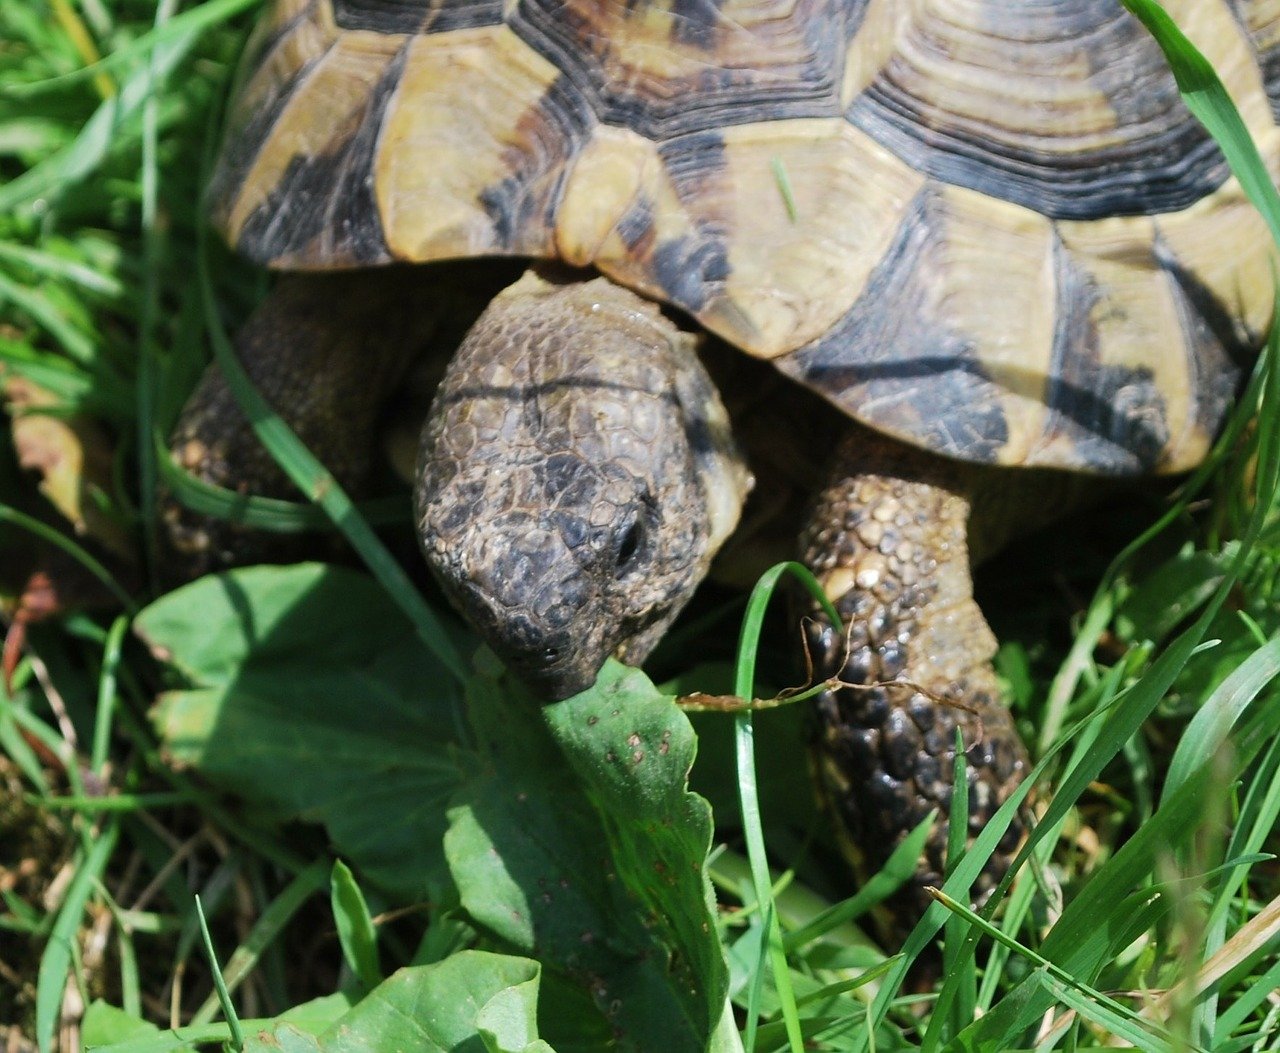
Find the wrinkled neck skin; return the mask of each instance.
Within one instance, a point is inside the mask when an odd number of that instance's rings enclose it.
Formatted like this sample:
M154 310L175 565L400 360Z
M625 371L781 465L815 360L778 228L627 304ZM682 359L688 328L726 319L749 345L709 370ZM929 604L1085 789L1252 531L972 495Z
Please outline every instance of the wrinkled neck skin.
M442 382L424 430L417 491L417 517L425 556L452 603L512 670L548 701L565 698L589 687L610 654L633 664L641 663L704 577L711 558L736 524L751 479L732 439L726 412L695 352L696 341L645 300L603 278L563 281L530 272L494 300L458 350Z

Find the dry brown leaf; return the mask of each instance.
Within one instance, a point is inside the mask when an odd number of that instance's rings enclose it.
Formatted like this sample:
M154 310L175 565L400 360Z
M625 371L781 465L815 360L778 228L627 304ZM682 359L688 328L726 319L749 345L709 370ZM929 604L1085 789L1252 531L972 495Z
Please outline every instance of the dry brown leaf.
M46 411L59 405L55 396L28 379L0 370L0 383L11 417L11 431L20 466L40 475L39 491L71 524L78 535L91 537L118 555L131 559L132 547L127 533L101 510L95 494L107 492L111 486L113 450L109 437L98 422L83 416L61 417Z

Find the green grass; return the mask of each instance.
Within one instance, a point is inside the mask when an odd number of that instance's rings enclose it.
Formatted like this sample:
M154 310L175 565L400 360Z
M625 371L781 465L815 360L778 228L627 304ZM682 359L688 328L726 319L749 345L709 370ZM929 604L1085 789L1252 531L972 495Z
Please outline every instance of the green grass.
M64 449L108 436L111 455L85 474L76 498L81 534L17 466L8 427L0 445L0 592L15 597L34 568L49 573L62 609L25 627L27 646L0 706L0 1023L50 1049L63 1026L117 1051L215 1046L234 1035L221 1006L232 1005L248 1050L263 1029L299 1049L338 1049L326 1030L341 1026L371 1049L424 1045L422 1006L437 1006L442 1046L484 1035L485 1049L596 1050L619 1032L636 1048L799 1049L1089 1048L1115 1036L1143 1049L1272 1049L1280 1046L1277 816L1280 812L1280 653L1277 371L1261 367L1210 462L1169 500L1140 497L1097 516L1068 547L1066 588L1080 597L1070 638L1061 582L1045 570L1047 547L1073 541L1043 534L992 564L981 582L1019 725L1034 746L1040 819L1011 887L978 916L957 903L1014 812L1011 802L962 858L899 958L887 958L858 928L916 856L910 844L856 894L806 791L799 705L735 716L696 714L695 797L683 783L694 749L690 723L647 679L610 668L597 691L543 711L481 660L433 597L421 595L368 522L265 406L250 406L263 440L360 553L369 573L314 566L242 572L159 597L153 583L154 508L161 475L156 444L206 360L262 293L266 280L204 237L198 201L226 85L250 18L245 0L192 6L0 1L0 381L28 380L47 393ZM733 679L734 626L711 598L697 611L713 629L680 633L661 661L681 690L742 693L792 677L775 632ZM1174 42L1190 104L1217 134L1274 230L1280 208L1206 67ZM933 991L910 994L910 961L944 930L946 975ZM318 519L288 502L258 502L249 514L284 527ZM183 495L226 509L231 499L190 486Z

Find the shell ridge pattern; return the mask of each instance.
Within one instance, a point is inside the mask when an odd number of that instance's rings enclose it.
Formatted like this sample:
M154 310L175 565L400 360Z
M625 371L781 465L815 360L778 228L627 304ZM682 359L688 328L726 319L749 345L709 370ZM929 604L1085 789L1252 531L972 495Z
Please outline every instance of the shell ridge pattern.
M1158 49L1135 19L1111 0L1070 3L996 0L965 6L933 0L905 23L897 49L847 111L848 119L926 174L1034 209L1053 218L1081 218L1180 210L1216 189L1228 177L1225 162L1213 141L1185 109ZM1024 104L1010 108L1001 98L1011 93Z
M408 3L397 0L333 0L334 22L343 29L395 34L436 33L494 25L503 22L504 0L431 0L425 3Z
M566 73L551 83L537 106L528 113L531 134L521 137L521 148L533 147L531 164L519 147L512 146L507 158L512 174L481 192L480 200L491 217L499 246L508 250L517 244L521 231L538 228L551 229L554 225L554 216L572 166L571 162L596 123L595 110ZM540 192L535 185L537 178L551 173L550 183Z
M1170 250L1157 228L1154 244L1156 257L1175 295L1179 320L1187 350L1188 387L1192 405L1184 430L1183 442L1188 446L1207 448L1214 438L1218 424L1229 412L1241 379L1251 367L1252 350L1262 342L1262 334L1250 332L1246 324L1233 318L1222 303Z
M352 132L339 149L305 158L294 156L274 190L287 204L257 211L241 228L241 237L251 243L256 240L281 246L281 257L319 255L344 265L365 265L389 262L392 258L388 250L375 197L375 188L371 170L383 117L395 91L407 54L407 44L397 51L361 105L356 108L350 120ZM262 217L271 217L265 228L257 224Z
M1261 76L1261 86L1271 110L1272 119L1280 122L1280 4L1275 0L1232 0L1227 6L1228 13L1249 47L1254 66Z
M629 128L658 143L684 133L787 118L838 115L844 43L848 35L846 9L859 10L866 0L848 4L833 0L801 0L788 12L781 3L747 3L742 0L642 0L624 5L593 0L520 0L507 23L527 45L567 73L589 98L602 123Z
M217 218L233 243L267 264L313 268L497 254L560 257L687 310L709 329L806 383L851 416L899 438L957 459L1123 473L1186 468L1221 421L1239 373L1241 342L1267 312L1257 252L1226 260L1195 244L1228 212L1235 231L1250 232L1218 150L1187 112L1155 46L1114 0L635 0L276 0L275 31L250 81L212 190ZM1171 12L1216 59L1271 156L1280 146L1273 117L1280 95L1280 4L1275 0L1171 0ZM981 315L1006 274L1033 296L1054 264L1047 224L1063 223L1062 285L1005 334ZM1154 363L1150 347L1173 338L1195 362ZM915 314L897 329L872 294ZM1150 216L1168 220L1169 244L1158 248ZM908 260L908 242L926 258Z
M265 19L259 23L247 44L236 77L237 106L230 112L225 142L208 190L214 222L228 227L231 209L243 188L243 182L291 98L302 91L309 74L328 52L332 44L310 55L299 65L290 62L285 53L293 36L315 28L315 7L324 0L311 0L294 12L280 11L279 25ZM282 74L274 74L269 68L274 61L287 65ZM241 249L252 256L252 250L246 247ZM258 82L264 80L265 84L258 91ZM238 235L229 230L234 240Z
M1255 2L1243 2L1232 5L1232 13L1245 31L1253 48L1255 60L1263 76L1264 87L1271 107L1273 118L1280 121L1280 4L1273 0L1255 0Z
M1169 438L1163 420L1161 395L1154 388L1149 371L1108 365L1102 358L1099 333L1093 320L1104 296L1092 278L1078 266L1056 231L1053 246L1057 291L1057 325L1045 399L1047 419L1043 432L1046 443L1070 450L1083 449L1087 461L1099 470L1113 474L1133 474L1154 469ZM1151 412L1141 416L1126 416L1121 407L1136 401L1145 404ZM1146 391L1146 399L1124 399L1119 395L1123 389Z
M937 249L946 211L936 188L927 185L916 197L900 225L896 239L872 273L860 298L840 321L821 338L778 362L782 369L842 406L855 402L887 433L911 441L924 436L923 446L947 455L993 463L1009 438L1008 425L989 378L968 336L946 323L940 287L931 274L938 266ZM847 353L851 345L866 351L857 357Z

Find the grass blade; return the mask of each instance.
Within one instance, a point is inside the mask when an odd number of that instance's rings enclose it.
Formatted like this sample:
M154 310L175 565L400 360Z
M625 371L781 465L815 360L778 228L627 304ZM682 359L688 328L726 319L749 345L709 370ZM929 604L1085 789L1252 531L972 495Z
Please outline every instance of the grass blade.
M768 921L765 936L789 1044L794 1053L802 1053L804 1041L788 970L786 952L779 927L769 874L761 820L754 754L753 712L748 708L735 714L734 725L740 803L748 855L758 907ZM788 572L799 579L838 629L841 623L838 614L811 572L799 563L788 561L774 566L763 574L753 590L743 622L737 656L735 694L744 699L754 698L754 674L764 613L781 577ZM753 1047L748 1039L747 1050Z
M114 821L107 824L93 841L90 850L79 863L57 915L41 960L38 974L35 1024L37 1044L42 1053L53 1049L63 996L73 958L73 947L88 899L102 876L116 844L120 828Z
M445 625L419 594L408 577L359 512L348 495L261 396L242 367L218 317L209 275L207 253L199 252L199 275L208 327L216 359L243 413L257 436L293 483L324 510L412 623L421 639L458 680L466 679L467 666Z
M1125 7L1142 22L1162 49L1188 108L1210 133L1222 151L1233 174L1270 229L1275 243L1280 246L1280 199L1263 160L1239 112L1213 67L1184 34L1160 4L1152 0L1121 0Z
M219 970L212 957L212 949L210 944L211 962L219 973L218 990L192 1015L191 1024L209 1023L220 1002L225 1015L230 1004L230 993L244 981L258 961L263 951L276 937L288 921L312 895L324 887L329 871L328 861L322 857L298 873L261 914L242 944L228 959L225 970ZM205 924L201 911L201 926Z
M349 968L367 991L371 991L383 978L378 955L376 931L363 894L350 869L342 860L335 860L331 874L331 906L345 960Z
M1224 680L1195 715L1185 731L1170 763L1163 793L1166 798L1182 786L1192 772L1208 762L1214 753L1224 745L1232 729L1246 709L1263 689L1280 673L1280 636L1256 651Z
M205 915L201 898L198 893L195 897L195 905L202 939L214 982L217 1001L221 1007L230 1034L229 1043L232 1049L238 1052L244 1048L244 1035L219 963Z
M109 154L120 124L136 114L153 95L156 85L164 81L196 45L200 29L195 28L173 35L165 45L155 48L153 64L134 71L118 93L103 101L72 142L0 188L0 213L13 211L46 194L61 192L93 173Z

